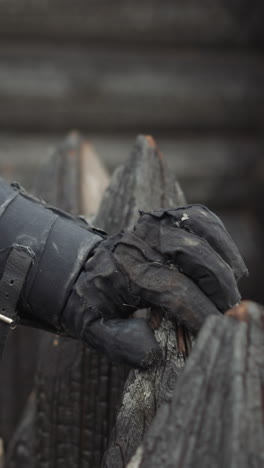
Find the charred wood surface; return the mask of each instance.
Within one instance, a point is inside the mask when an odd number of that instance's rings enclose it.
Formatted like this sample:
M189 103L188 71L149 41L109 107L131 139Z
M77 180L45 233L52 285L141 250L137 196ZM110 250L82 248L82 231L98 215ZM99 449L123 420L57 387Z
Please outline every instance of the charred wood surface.
M94 223L108 232L113 234L119 231L122 227L131 228L135 223L138 218L140 210L147 211L165 207L171 207L180 206L185 203L185 197L176 179L171 174L167 167L162 154L151 136L142 136L138 137L128 160L117 168L113 175L111 183L106 191Z
M250 467L261 468L264 463L264 430L263 413L264 367L263 363L264 343L264 308L252 302L245 302L222 318L211 317L206 322L200 333L191 355L182 374L177 381L171 402L162 407L139 449L127 468L153 468L198 467L210 468L235 467L246 468Z
M109 183L109 177L107 171L88 142L76 132L71 132L67 139L58 146L52 157L45 160L45 164L42 167L37 176L35 186L35 194L49 203L62 208L66 211L76 215L92 216L97 212L104 192Z
M34 376L37 364L37 353L39 346L40 334L38 330L27 329L24 327L20 327L10 333L2 361L0 367L1 380L0 393L0 436L3 440L5 450L9 441L12 436L18 422L21 417L29 394L32 388Z
M33 450L35 439L34 423L36 411L36 398L35 393L32 393L28 399L26 406L25 404L24 412L9 445L7 455L5 459L5 463L3 468L35 468L34 460L33 455Z
M154 311L162 322L157 324L156 337L163 350L164 360L155 367L146 371L131 370L126 383L114 430L112 431L110 444L102 462L103 468L123 468L137 449L137 447L154 417L159 406L170 399L176 381L192 345L192 338L186 330L177 324L172 322L166 317L161 320L163 313L159 311ZM143 190L145 194L148 190L152 209L159 204L160 207L181 205L186 202L179 186L170 176L162 156L151 137L140 137L137 141L128 164L116 171L114 182L120 186L120 195L115 202L121 205L123 200L128 204L126 189L131 187L124 185L122 190L123 180L128 180L131 173L135 175L134 180L130 181L134 184L134 193L139 194ZM158 156L152 165L147 164L143 165L140 159L147 161L154 150ZM107 212L111 213L107 204L99 210L99 216L105 216ZM129 202L131 212L139 209L133 198ZM106 201L111 199L111 184L105 195ZM143 197L141 207L143 211L149 209ZM149 176L152 184L145 184ZM127 219L126 226L131 227ZM118 217L115 222L119 222Z
M159 407L170 401L178 378L181 373L192 347L193 339L187 330L165 318L163 318L159 327L155 332L155 336L163 351L164 357L163 362L150 369L145 371L137 370L131 370L125 385L121 407L119 410L115 426L111 436L109 447L104 456L102 463L102 468L124 468L136 451L153 420Z

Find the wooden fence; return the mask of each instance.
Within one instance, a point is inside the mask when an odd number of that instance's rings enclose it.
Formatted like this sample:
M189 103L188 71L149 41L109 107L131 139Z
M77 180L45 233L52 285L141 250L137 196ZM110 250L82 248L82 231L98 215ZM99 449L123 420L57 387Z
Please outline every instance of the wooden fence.
M264 82L263 47L264 43L263 4L260 0L249 1L219 0L186 1L158 0L124 1L63 0L0 0L0 174L9 179L19 179L29 190L40 166L55 150L62 138L72 129L79 128L94 145L109 172L126 159L137 133L149 133L155 136L172 172L177 175L189 201L206 203L222 216L243 254L251 272L251 279L240 286L244 295L264 303L262 271L264 261L263 240L264 227L262 209L264 172L263 161L264 141L263 134ZM8 442L32 382L30 370L27 384L20 389L21 398L10 411L7 395L1 398L0 435ZM14 376L6 361L4 365L7 385L20 387L19 368Z

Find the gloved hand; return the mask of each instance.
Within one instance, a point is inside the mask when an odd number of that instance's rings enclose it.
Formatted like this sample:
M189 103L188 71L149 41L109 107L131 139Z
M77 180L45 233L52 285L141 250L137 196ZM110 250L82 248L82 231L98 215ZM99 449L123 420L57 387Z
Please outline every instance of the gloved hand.
M160 350L152 332L145 320L129 318L136 309L152 306L159 306L185 325L193 332L197 332L208 315L224 312L241 300L237 285L238 279L248 272L236 246L219 218L202 205L191 205L174 210L161 210L151 213L142 213L138 222L132 231L122 232L103 241L97 246L89 258L75 283L61 318L61 326L67 333L104 352L112 359L130 363L135 366L145 367L160 355Z
M32 197L17 185L10 186L0 179L0 278L4 289L6 277L13 280L13 275L19 279L10 290L8 302L7 306L18 309L21 322L72 336L106 353L112 359L127 362L136 366L146 366L159 356L161 351L147 322L142 319L129 318L137 308L158 306L167 311L181 323L185 324L193 332L197 332L208 315L222 313L241 300L236 281L248 271L237 249L220 220L204 206L192 205L179 209L142 214L134 229L111 237L106 236L77 219ZM30 267L25 277L21 278L20 257L21 247L23 252L30 252Z

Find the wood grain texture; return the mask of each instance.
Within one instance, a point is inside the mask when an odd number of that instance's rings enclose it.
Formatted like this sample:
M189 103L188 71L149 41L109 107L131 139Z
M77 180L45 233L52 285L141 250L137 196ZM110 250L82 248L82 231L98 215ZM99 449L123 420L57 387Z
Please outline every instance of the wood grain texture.
M174 207L185 203L185 197L176 179L172 176L168 170L162 154L151 136L139 136L134 145L130 156L126 162L118 167L113 175L111 183L105 193L100 207L94 222L97 226L103 228L102 219L106 232L117 233L123 225L128 228L132 228L138 218L140 210L145 211L149 211L164 207Z
M42 159L42 164L39 164L36 169L37 173L35 188L36 195L48 202L57 206L64 206L64 210L76 215L92 216L98 209L105 189L109 183L109 176L107 171L104 166L100 161L90 143L76 131L72 131L64 141L56 146L53 141L55 148L50 156L48 152ZM33 148L32 153L33 158L33 165L37 156ZM46 150L42 147L44 154ZM30 159L29 152L26 153Z
M39 131L52 130L65 130L71 128L95 130L123 131L128 130L148 132L175 130L198 130L221 129L250 131L262 127L264 93L263 89L264 73L264 66L261 53L251 52L242 54L227 52L217 54L205 50L187 51L146 52L133 49L127 51L117 48L50 47L31 44L24 45L18 44L0 44L0 124L2 129Z
M35 439L34 422L36 411L36 397L35 393L31 393L29 397L26 404L20 421L16 428L15 434L13 436L10 443L9 443L6 457L4 466L0 468L34 468L33 448L35 443Z
M177 466L184 468L202 466L206 468L238 467L245 468L250 466L260 468L264 463L264 445L263 402L264 374L263 357L264 347L263 308L254 303L241 304L240 311L233 309L233 317L209 318L202 329L184 370L177 382L171 402L163 406L157 416L135 458L129 464L127 468L171 468Z
M20 419L29 394L32 388L34 376L37 364L37 354L39 346L40 333L36 330L28 329L24 327L19 327L10 334L5 350L0 369L1 376L0 397L0 433L5 449L10 439L13 434L14 430Z
M89 217L96 214L98 210L104 193L109 183L109 176L105 168L97 156L93 148L89 143L84 141L81 146L80 155L80 164L81 168L80 175L80 190L81 194L80 199L80 213L89 214Z
M263 44L263 5L260 0L248 1L203 0L198 3L193 0L174 2L170 0L145 0L127 1L115 0L110 3L105 0L92 1L77 0L73 3L69 0L48 0L44 1L38 0L0 0L0 37L12 37L41 39L47 36L51 39L61 40L96 41L140 42L144 44L182 44L231 45L252 44L256 45Z
M193 342L191 335L185 330L177 324L163 318L160 326L155 332L155 336L163 351L164 355L164 359L162 363L157 365L150 369L144 371L136 370L131 371L127 380L122 398L122 403L117 416L116 424L111 436L109 447L104 456L102 463L102 468L125 468L127 463L135 453L138 447L141 443L159 408L170 401L177 381L185 365L185 361L191 350Z

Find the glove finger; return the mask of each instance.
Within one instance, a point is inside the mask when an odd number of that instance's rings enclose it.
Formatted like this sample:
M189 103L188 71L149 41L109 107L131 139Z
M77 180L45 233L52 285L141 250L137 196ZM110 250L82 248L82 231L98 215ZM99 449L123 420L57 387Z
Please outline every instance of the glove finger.
M144 319L120 319L106 320L99 318L94 321L84 328L81 336L83 341L93 347L97 350L105 353L109 359L114 361L128 364L134 367L146 368L162 358L162 352L155 338L152 330Z
M233 271L229 265L212 248L207 241L195 235L182 230L176 230L173 228L164 228L161 226L161 254L169 256L185 275L189 276L210 299L221 312L225 311L239 302L241 298Z
M237 280L249 272L248 271L241 255L236 245L229 234L220 218L212 212L207 207L200 205L195 205L193 206L189 206L187 212L188 219L182 221L184 228L189 229L200 237L206 239L213 248L230 266L233 270ZM182 218L186 218L183 210Z
M174 210L169 210L162 215L162 211L155 213L158 217L162 216L164 218L161 223L171 223L172 219L173 219L176 226L195 234L201 238L205 239L218 254L223 258L225 262L229 264L233 271L237 280L246 274L249 273L237 247L219 217L212 212L205 206L196 204L198 205L189 205L185 207Z
M131 292L135 295L140 295L144 305L147 306L155 305L164 309L193 332L197 332L201 327L208 316L213 315L221 315L213 303L190 278L179 272L176 266L164 265L157 257L155 261L146 261L146 250L142 251L139 247L139 239L136 243L134 239L127 235L123 240L123 244L119 244L114 254L118 257L118 261L128 277L132 288ZM129 244L131 248L127 248Z
M160 252L156 256L161 266L163 265L164 259L172 266L177 267L183 273L188 276L215 305L221 312L225 311L240 301L240 297L233 271L230 267L210 246L207 241L195 235L180 229L176 229L172 226L160 226L160 237L158 240L156 249ZM153 262L148 254L148 248L145 243L132 233L125 233L122 239L123 246L120 244L115 251L115 255L118 255L118 260L129 276L132 268L137 269L137 263L144 268L145 263L149 268ZM156 279L157 284L162 278L163 272L161 269ZM134 241L137 237L137 243ZM174 286L178 287L175 282Z
M180 323L184 325L194 333L198 332L209 315L221 315L213 303L202 292L193 281L176 270L165 269L153 264L153 265L143 268L138 276L138 283L141 288L141 295L148 305L157 306L164 309Z

